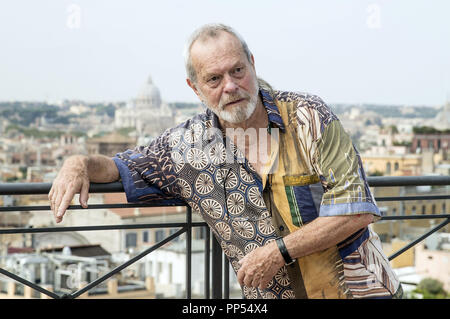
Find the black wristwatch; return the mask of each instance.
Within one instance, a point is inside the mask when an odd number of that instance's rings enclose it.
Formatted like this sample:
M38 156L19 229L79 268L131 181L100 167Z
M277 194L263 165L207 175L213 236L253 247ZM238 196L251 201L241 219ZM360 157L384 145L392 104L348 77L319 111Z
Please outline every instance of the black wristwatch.
M289 254L285 245L284 241L282 237L276 239L276 242L281 253L285 261L285 265L287 266L293 264L295 261Z

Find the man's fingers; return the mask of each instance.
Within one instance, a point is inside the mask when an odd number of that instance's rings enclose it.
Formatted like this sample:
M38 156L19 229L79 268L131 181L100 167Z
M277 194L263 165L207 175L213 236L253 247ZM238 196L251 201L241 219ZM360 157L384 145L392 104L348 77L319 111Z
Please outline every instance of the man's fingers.
M263 278L260 283L258 288L262 289L266 289L268 286L271 280L272 279Z
M252 287L253 276L252 276L248 274L246 274L244 278L244 285L248 287Z
M57 220L61 221L63 216L64 216L65 212L70 204L75 194L76 193L72 190L66 192L61 202L58 206L57 216Z
M238 271L237 275L237 279L240 285L243 285L244 283L243 278L244 280L245 273L243 268L242 268Z
M260 286L261 278L261 276L255 275L252 280L251 285L251 287L256 287Z
M56 217L58 213L58 209L59 207L65 192L62 190L56 190L55 192L53 204L54 206L54 211L55 217Z
M89 196L89 183L88 181L84 181L81 188L79 201L83 208L87 208L88 206L87 204Z

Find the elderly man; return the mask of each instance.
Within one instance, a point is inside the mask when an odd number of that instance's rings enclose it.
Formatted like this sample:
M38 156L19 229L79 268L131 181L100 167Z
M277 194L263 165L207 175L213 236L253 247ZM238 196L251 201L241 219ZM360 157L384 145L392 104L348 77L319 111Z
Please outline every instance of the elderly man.
M81 206L87 207L89 182L122 181L129 202L138 202L165 199L182 200L203 217L218 240L236 273L245 298L391 298L401 297L401 286L382 250L379 238L368 225L381 216L367 183L359 155L337 118L326 104L317 96L274 90L265 82L257 78L254 58L244 40L230 27L220 24L204 25L193 34L186 45L185 57L188 84L207 108L205 112L164 133L150 144L120 153L111 159L103 156L74 156L66 160L53 184L49 197L56 221L60 222L74 195L79 192Z

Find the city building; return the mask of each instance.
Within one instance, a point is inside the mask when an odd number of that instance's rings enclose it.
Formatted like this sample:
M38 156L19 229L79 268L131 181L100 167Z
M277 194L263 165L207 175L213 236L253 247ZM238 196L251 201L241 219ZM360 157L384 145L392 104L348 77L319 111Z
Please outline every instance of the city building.
M155 137L161 134L167 128L174 126L174 113L172 110L161 98L159 89L155 86L151 77L149 76L147 80L138 92L137 96L131 100L123 107L117 109L115 113L115 128L135 128L138 137Z

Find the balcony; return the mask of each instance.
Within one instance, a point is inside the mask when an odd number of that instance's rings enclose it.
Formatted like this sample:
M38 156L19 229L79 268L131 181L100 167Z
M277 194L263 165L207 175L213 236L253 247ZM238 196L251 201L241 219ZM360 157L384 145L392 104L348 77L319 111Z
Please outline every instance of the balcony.
M197 298L213 299L230 298L230 271L229 264L223 254L220 246L211 234L206 223L194 219L190 207L186 207L185 220L181 222L135 223L104 225L74 226L56 226L35 228L25 227L8 227L0 229L0 236L19 234L24 236L28 234L119 230L142 229L176 229L170 235L160 239L156 243L138 252L131 258L112 269L104 272L90 282L86 282L81 286L65 292L61 289L56 291L51 287L18 275L9 270L5 269L3 260L0 265L0 274L9 279L7 287L3 289L6 294L6 298L15 298L14 292L19 286L22 298L41 298L68 299L88 297L95 297L101 286L116 298L126 296L126 292L119 292L117 281L114 277L141 259L183 235L185 239L184 243L185 261L185 283L183 291L184 297L188 299ZM404 222L408 220L427 220L440 221L437 225L433 223L432 227L400 249L392 253L389 257L391 261L398 257L430 236L448 225L450 221L449 206L444 203L450 199L449 191L450 176L410 176L406 177L369 177L368 181L370 186L376 190L383 187L389 190L394 187L407 188L424 186L429 187L445 187L442 194L431 194L424 192L420 195L415 194L411 196L409 192L403 192L398 196L375 196L380 207L387 203L406 203L410 201L443 201L442 207L443 211L437 212L421 212L421 214L406 214L404 210L397 214L388 213L381 219L381 223ZM200 270L193 263L193 229L204 228L203 249L201 249L203 256L203 294L199 296L192 293L193 289L192 272ZM51 183L7 183L0 185L0 195L13 195L17 196L36 195L44 195L48 193L51 187ZM50 214L50 207L46 205L36 206L29 205L23 206L16 206L12 205L0 207L1 214L8 214L16 212L26 212L39 211L46 214ZM109 184L91 184L90 194L123 193L122 183L111 183ZM154 207L154 205L142 204L122 203L118 204L90 204L88 210ZM159 297L150 291L155 291L152 278L148 277L141 286L142 297L153 298ZM71 205L68 210L81 210L81 205Z

